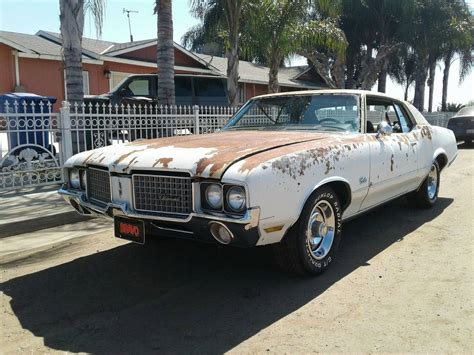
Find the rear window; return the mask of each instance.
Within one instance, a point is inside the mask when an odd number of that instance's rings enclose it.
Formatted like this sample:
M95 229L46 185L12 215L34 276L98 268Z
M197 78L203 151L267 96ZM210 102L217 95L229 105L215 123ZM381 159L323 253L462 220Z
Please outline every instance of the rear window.
M150 95L149 88L149 81L146 79L140 79L136 80L133 80L128 86L128 91L126 96L148 96Z

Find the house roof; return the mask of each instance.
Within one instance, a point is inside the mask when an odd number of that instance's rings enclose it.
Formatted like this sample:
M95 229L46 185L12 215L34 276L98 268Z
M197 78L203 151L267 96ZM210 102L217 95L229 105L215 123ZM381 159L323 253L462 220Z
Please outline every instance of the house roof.
M33 35L26 34L13 32L0 31L0 42L3 39L12 43L12 47L18 50L24 51L25 49L32 53L42 54L49 55L61 55L61 47L54 43L46 39Z
M131 42L118 43L114 42L100 40L83 37L82 40L83 52L89 56L99 58L100 55L115 57L121 55L137 50L151 46L156 46L157 42L157 39L149 39ZM211 65L209 65L198 56L175 42L173 42L175 48L192 58L206 68L212 71L212 70L217 71L218 70ZM44 37L61 45L62 41L60 33L39 30L36 34L38 36Z
M62 49L61 45L40 36L6 31L0 31L0 43L3 43L21 52L27 53L29 55L33 55L37 57L55 57L60 58ZM83 55L83 59L87 59L91 56Z
M12 32L0 31L0 42L5 44L19 51L21 56L60 60L62 51L61 43L62 41L60 33L39 30L35 35ZM96 64L101 64L105 61L117 61L137 65L151 66L151 63L119 56L130 52L156 45L156 39L150 39L132 42L119 43L83 37L82 41L83 49L83 59ZM179 67L179 70L195 70L213 75L227 77L227 58L194 53L174 42L174 48L192 59L202 67ZM308 66L297 66L279 69L278 79L281 86L314 89L324 88L324 84L320 84L310 81L299 80L300 76L308 71ZM259 64L241 60L239 64L239 81L242 82L268 85L269 68Z
M260 64L239 60L239 81L249 83L268 84L269 68ZM313 88L318 89L323 87L312 82L300 80L296 80L298 76L307 70L308 66L294 66L296 67L279 68L278 81L281 86ZM227 67L227 58L220 57L202 54L195 54L217 69L222 75L226 75Z
M107 41L82 37L82 43L83 49L98 54L115 44L114 42ZM41 30L36 33L35 37L36 36L50 40L55 42L59 45L61 45L62 41L60 34L55 32Z

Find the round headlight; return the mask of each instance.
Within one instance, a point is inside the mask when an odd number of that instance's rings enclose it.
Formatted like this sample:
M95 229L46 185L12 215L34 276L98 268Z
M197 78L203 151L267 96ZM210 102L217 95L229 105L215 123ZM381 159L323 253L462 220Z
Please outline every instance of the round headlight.
M80 189L80 177L79 170L74 168L69 171L69 181L72 188L76 189Z
M227 193L227 203L231 210L235 212L240 212L244 209L246 201L245 192L244 188L239 186L234 186L229 189Z
M205 195L206 201L210 207L214 209L218 209L222 208L222 188L220 185L216 184L211 184L206 188Z
M80 180L81 188L82 190L86 190L86 174L85 170L80 170L79 174L80 176Z

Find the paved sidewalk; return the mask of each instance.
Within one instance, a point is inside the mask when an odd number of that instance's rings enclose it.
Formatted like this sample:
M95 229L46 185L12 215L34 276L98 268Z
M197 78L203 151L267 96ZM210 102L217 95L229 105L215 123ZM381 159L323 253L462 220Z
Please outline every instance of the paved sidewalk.
M0 193L0 238L27 233L85 220L89 218L81 216L69 205L63 199L57 192L59 185L24 190L8 191Z
M26 259L43 252L56 252L62 248L70 245L81 238L88 237L95 234L108 232L111 236L113 233L113 228L110 222L100 218L98 218L78 223L72 223L51 228L39 230L29 233L0 238L0 265L4 265Z

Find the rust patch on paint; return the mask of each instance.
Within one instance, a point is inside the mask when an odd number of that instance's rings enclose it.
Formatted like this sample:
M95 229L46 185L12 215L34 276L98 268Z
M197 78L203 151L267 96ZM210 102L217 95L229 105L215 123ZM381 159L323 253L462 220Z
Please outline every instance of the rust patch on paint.
M128 158L131 155L138 152L140 152L143 150L133 150L129 152L122 155L118 158L111 164L116 165Z
M153 167L156 167L159 163L162 167L167 168L168 168L169 163L174 160L172 159L174 158L161 158L157 160L156 161L153 165Z
M87 156L83 161L83 164L86 164L89 160L95 153L96 152L93 152Z
M330 171L335 169L338 162L345 157L364 147L364 136L352 137L329 136L326 140L309 142L287 146L255 155L246 159L239 169L239 172L248 174L254 169L258 167L266 169L270 166L275 171L288 175L294 179L305 174L307 169L315 165L320 165L324 167L326 176Z
M432 139L432 128L429 126L422 126L421 131L421 136L430 140Z
M181 137L173 137L150 140L138 141L127 144L129 146L143 146L147 148L156 149L166 147L190 149L194 148L208 150L204 157L200 157L195 166L195 170L196 175L204 175L212 177L217 177L224 172L226 168L237 161L260 154L267 151L275 150L279 151L281 148L306 142L322 140L330 136L326 133L311 132L251 131L241 132L229 131L212 134Z

